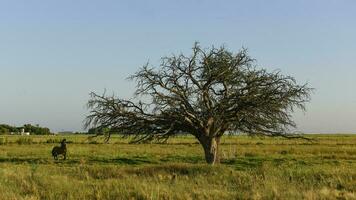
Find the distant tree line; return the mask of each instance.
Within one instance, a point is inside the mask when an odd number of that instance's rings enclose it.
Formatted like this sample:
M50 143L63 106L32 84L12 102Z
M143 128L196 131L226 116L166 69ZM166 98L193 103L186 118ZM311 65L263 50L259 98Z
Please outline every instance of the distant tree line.
M5 124L0 124L0 134L4 135L5 134L10 134L12 132L20 132L21 130L21 128L15 127Z
M94 128L90 128L87 133L88 134L103 135L105 135L113 131L110 128L106 127L96 127Z
M14 133L18 133L21 132L22 129L24 129L24 132L30 132L30 134L37 135L47 135L51 134L50 129L46 127L41 127L38 125L25 124L24 126L20 127L11 126L6 124L0 124L0 134L3 135Z

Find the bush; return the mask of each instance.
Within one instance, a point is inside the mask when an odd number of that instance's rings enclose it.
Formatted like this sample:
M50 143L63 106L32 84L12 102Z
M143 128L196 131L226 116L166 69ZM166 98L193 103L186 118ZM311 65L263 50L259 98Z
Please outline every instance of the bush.
M26 137L20 137L20 138L16 140L16 143L20 145L25 144L32 144L33 142L32 138Z
M49 138L51 139L47 139L46 142L47 143L59 143L62 141L59 139L55 139Z

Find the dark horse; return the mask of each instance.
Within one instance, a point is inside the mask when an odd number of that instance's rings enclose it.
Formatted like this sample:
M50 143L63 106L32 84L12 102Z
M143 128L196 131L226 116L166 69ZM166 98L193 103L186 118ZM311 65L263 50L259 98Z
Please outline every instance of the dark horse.
M52 150L52 155L55 160L59 159L58 158L58 155L63 155L63 160L67 159L66 158L66 154L67 150L66 145L66 139L63 139L60 144L62 145L58 146L55 146Z

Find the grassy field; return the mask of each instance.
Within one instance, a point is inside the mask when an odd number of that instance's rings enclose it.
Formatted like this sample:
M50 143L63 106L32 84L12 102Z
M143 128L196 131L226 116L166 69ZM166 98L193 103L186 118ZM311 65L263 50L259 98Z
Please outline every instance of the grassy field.
M356 135L313 135L315 142L309 142L305 140L287 140L279 138L255 138L244 136L227 136L223 138L221 148L222 164L213 167L205 164L202 148L192 137L182 137L170 139L167 144L129 144L128 140L115 137L107 145L99 138L90 141L87 136L0 136L0 199L180 199L356 199ZM68 144L68 159L64 161L54 161L50 154L51 149L63 138L67 138Z

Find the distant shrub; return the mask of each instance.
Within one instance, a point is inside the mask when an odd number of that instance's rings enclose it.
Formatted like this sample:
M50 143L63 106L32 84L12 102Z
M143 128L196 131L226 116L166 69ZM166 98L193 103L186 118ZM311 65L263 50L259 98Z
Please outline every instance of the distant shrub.
M25 144L32 144L33 142L32 138L26 137L21 137L17 139L16 142L16 143L20 145Z
M55 143L62 143L60 142L64 139L62 138L50 138L46 140L45 143L50 143L48 144ZM72 141L66 141L67 145L69 143L75 143Z
M51 139L47 139L46 142L47 143L60 143L61 140L56 138L56 139L49 138Z

